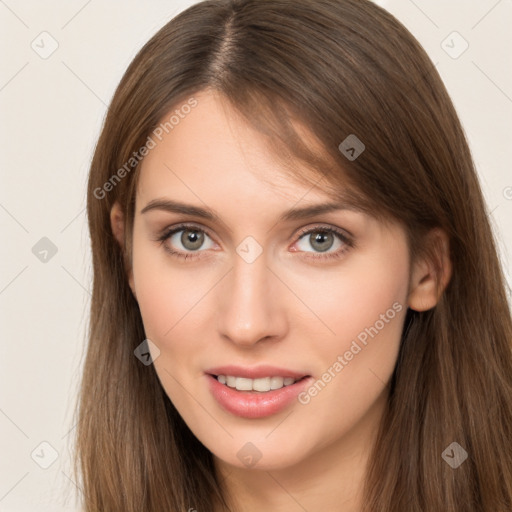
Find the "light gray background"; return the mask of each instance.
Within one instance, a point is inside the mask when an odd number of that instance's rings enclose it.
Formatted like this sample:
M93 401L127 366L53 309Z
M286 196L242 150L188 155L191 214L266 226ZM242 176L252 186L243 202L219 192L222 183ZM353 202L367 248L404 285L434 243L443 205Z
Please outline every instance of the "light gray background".
M141 46L173 16L195 1L73 0L62 1L0 0L0 32L2 40L2 65L0 70L1 154L0 225L3 233L0 245L0 306L1 310L0 389L0 511L54 512L79 510L73 493L78 492L70 472L72 417L81 365L90 298L91 262L85 212L86 184L89 163L108 103L124 71ZM512 0L390 0L378 2L405 24L425 48L438 69L455 104L468 137L496 231L505 273L510 284L509 262L512 245L512 175L511 170L512 74L510 65L512 13ZM57 247L56 255L34 254L32 248L45 236ZM40 55L51 48L51 37L59 44L55 52L44 60ZM49 443L58 456L46 470L40 466L52 462L52 448L41 443ZM465 44L455 31L470 45L467 50L455 59Z

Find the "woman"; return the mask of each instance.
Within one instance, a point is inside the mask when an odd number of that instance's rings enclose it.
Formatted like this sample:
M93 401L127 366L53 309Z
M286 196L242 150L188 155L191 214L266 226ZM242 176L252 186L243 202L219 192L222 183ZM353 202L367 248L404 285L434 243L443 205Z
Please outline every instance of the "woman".
M133 59L114 96L92 161L88 190L88 211L94 270L89 342L81 391L77 433L77 458L87 511L222 511L289 510L506 512L512 510L512 327L501 268L472 158L460 122L438 73L417 41L394 17L369 1L353 0L210 0L193 5L162 28Z

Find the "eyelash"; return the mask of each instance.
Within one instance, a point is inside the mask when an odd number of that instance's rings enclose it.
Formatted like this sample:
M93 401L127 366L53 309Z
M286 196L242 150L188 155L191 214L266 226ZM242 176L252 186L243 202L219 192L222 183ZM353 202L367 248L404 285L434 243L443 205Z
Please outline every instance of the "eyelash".
M329 253L323 254L318 252L316 256L306 256L306 258L310 258L318 260L335 260L339 259L349 250L355 247L355 242L340 230L331 226L316 226L312 228L305 228L299 231L296 242L305 236L305 235L318 232L325 233L331 233L337 236L340 241L344 244L344 247L333 253ZM156 239L164 249L168 253L175 257L186 259L200 257L196 256L192 253L183 253L173 250L165 243L171 236L180 231L186 230L197 231L206 234L212 238L208 231L195 225L187 224L181 224L165 231Z

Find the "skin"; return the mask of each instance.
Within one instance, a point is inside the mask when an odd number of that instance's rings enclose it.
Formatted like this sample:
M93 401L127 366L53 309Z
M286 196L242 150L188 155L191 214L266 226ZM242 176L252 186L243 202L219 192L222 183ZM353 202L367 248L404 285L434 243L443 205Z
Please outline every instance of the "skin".
M431 235L438 240L445 271L442 275L427 261L410 262L405 232L399 224L385 224L360 211L340 210L301 220L277 222L285 209L332 201L318 188L308 187L281 173L277 162L270 155L263 138L241 121L219 95L205 91L195 96L199 105L157 144L144 159L136 199L133 238L133 266L127 277L140 308L146 335L161 351L153 364L164 389L193 433L213 453L217 471L222 475L226 493L238 504L240 511L266 510L279 511L328 510L360 511L361 489L369 452L386 404L389 381L395 366L407 306L420 311L434 307L450 275L446 237L438 230ZM300 371L319 379L363 330L374 324L395 302L403 307L306 406L296 401L282 412L263 419L238 418L222 409L209 392L204 371L210 367L231 363L249 367L265 363ZM355 246L351 248L334 236L330 254L346 248L339 259L323 260L309 233L299 239L299 229L334 226L351 233ZM156 239L164 230L185 221L207 231L202 246L195 252L180 243L181 232L164 242L175 250L193 255L185 259L170 255ZM155 198L166 198L214 210L222 220L218 222L162 210L140 211ZM247 236L253 237L264 251L253 263L246 262L235 250ZM248 441L254 444L262 455L256 466L248 468L236 455ZM112 230L122 245L125 219L117 202L111 212Z

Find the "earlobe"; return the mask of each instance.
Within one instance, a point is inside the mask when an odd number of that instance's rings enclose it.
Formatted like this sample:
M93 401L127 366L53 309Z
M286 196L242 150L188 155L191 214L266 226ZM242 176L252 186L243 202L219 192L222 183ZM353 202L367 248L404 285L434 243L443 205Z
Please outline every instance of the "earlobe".
M411 275L408 302L408 306L412 309L419 312L429 310L436 306L442 294L446 288L451 277L452 271L452 266L450 257L449 242L447 234L439 228L435 228L428 233L426 241L429 246L426 251L427 256L413 263Z

